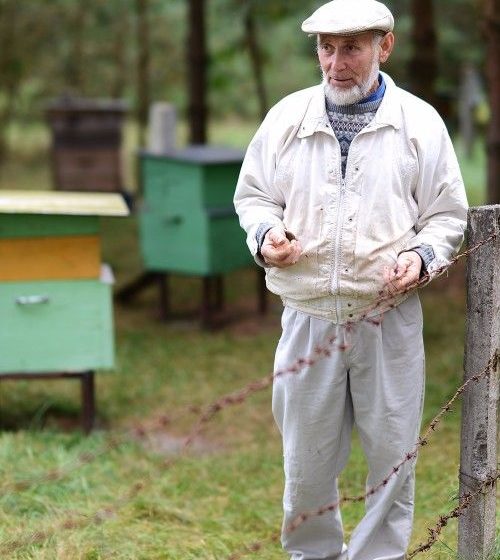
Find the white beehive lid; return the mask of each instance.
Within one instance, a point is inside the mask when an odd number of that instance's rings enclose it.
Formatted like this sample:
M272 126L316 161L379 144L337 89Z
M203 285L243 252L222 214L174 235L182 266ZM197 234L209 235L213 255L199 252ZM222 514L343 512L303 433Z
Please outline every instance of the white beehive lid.
M55 191L32 191L10 190L0 190L0 213L17 214L46 214L69 215L100 216L126 216L130 213L122 196L117 193L71 192Z

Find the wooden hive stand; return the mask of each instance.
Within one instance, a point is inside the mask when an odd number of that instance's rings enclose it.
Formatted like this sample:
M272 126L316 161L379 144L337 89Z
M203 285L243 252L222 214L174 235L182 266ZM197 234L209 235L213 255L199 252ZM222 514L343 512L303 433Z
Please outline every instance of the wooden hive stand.
M198 145L160 155L145 151L140 154L140 174L142 190L144 196L139 215L140 246L145 268L144 273L117 293L119 301L126 302L146 286L156 282L159 287L161 316L165 319L169 318L171 300L169 296L168 279L170 274L196 276L202 278L202 300L200 310L202 326L210 328L214 326L214 313L221 310L224 301L223 276L233 270L255 264L246 246L244 233L240 226L233 205L233 196L243 158L243 152L233 149ZM266 292L263 270L255 265L258 300L258 309L263 314L266 310Z
M82 389L82 428L87 433L93 428L95 415L94 374L95 369L111 369L114 365L114 341L112 303L112 273L109 267L101 262L101 243L99 233L99 216L124 216L128 214L127 206L119 194L105 193L71 193L32 191L0 191L0 314L3 319L0 325L0 379L24 379L73 378L80 380Z

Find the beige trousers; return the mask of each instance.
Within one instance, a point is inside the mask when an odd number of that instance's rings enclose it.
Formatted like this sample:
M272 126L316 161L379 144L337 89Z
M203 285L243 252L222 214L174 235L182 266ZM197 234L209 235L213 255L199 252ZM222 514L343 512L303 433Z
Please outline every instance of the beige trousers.
M313 355L315 346L321 346L328 337L337 336L336 344L345 344L346 350L337 350L296 374L288 374L276 378L273 387L273 413L283 438L285 481L282 544L293 560L403 560L412 528L415 460L407 462L387 484L365 501L365 514L345 545L340 510L310 518L291 533L286 528L301 513L315 510L338 499L337 478L347 462L353 425L357 428L368 465L367 490L381 482L416 444L421 420L424 386L424 356L422 336L422 313L418 297L415 293L397 307L385 313L379 325L364 321L347 328L285 307L282 320L283 332L276 351L275 371L288 366L297 359Z

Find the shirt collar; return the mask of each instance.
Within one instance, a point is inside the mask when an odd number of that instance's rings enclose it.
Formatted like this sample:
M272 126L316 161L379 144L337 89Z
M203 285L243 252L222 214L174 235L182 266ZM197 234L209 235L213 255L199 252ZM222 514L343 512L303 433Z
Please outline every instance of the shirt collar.
M383 98L386 88L385 81L381 73L379 73L378 80L378 85L377 89L365 98L359 101L358 104L361 104L370 102L377 101Z

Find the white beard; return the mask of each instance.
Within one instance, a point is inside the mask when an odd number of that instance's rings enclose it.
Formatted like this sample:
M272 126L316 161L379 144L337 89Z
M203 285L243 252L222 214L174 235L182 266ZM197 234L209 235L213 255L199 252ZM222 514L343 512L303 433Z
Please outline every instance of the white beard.
M354 104L368 96L370 90L377 79L379 74L379 70L380 66L377 58L377 52L374 52L374 55L372 59L370 73L366 80L362 84L358 85L357 84L348 89L343 89L330 85L326 74L322 71L323 77L322 84L324 89L325 95L330 103L336 105L349 105Z

